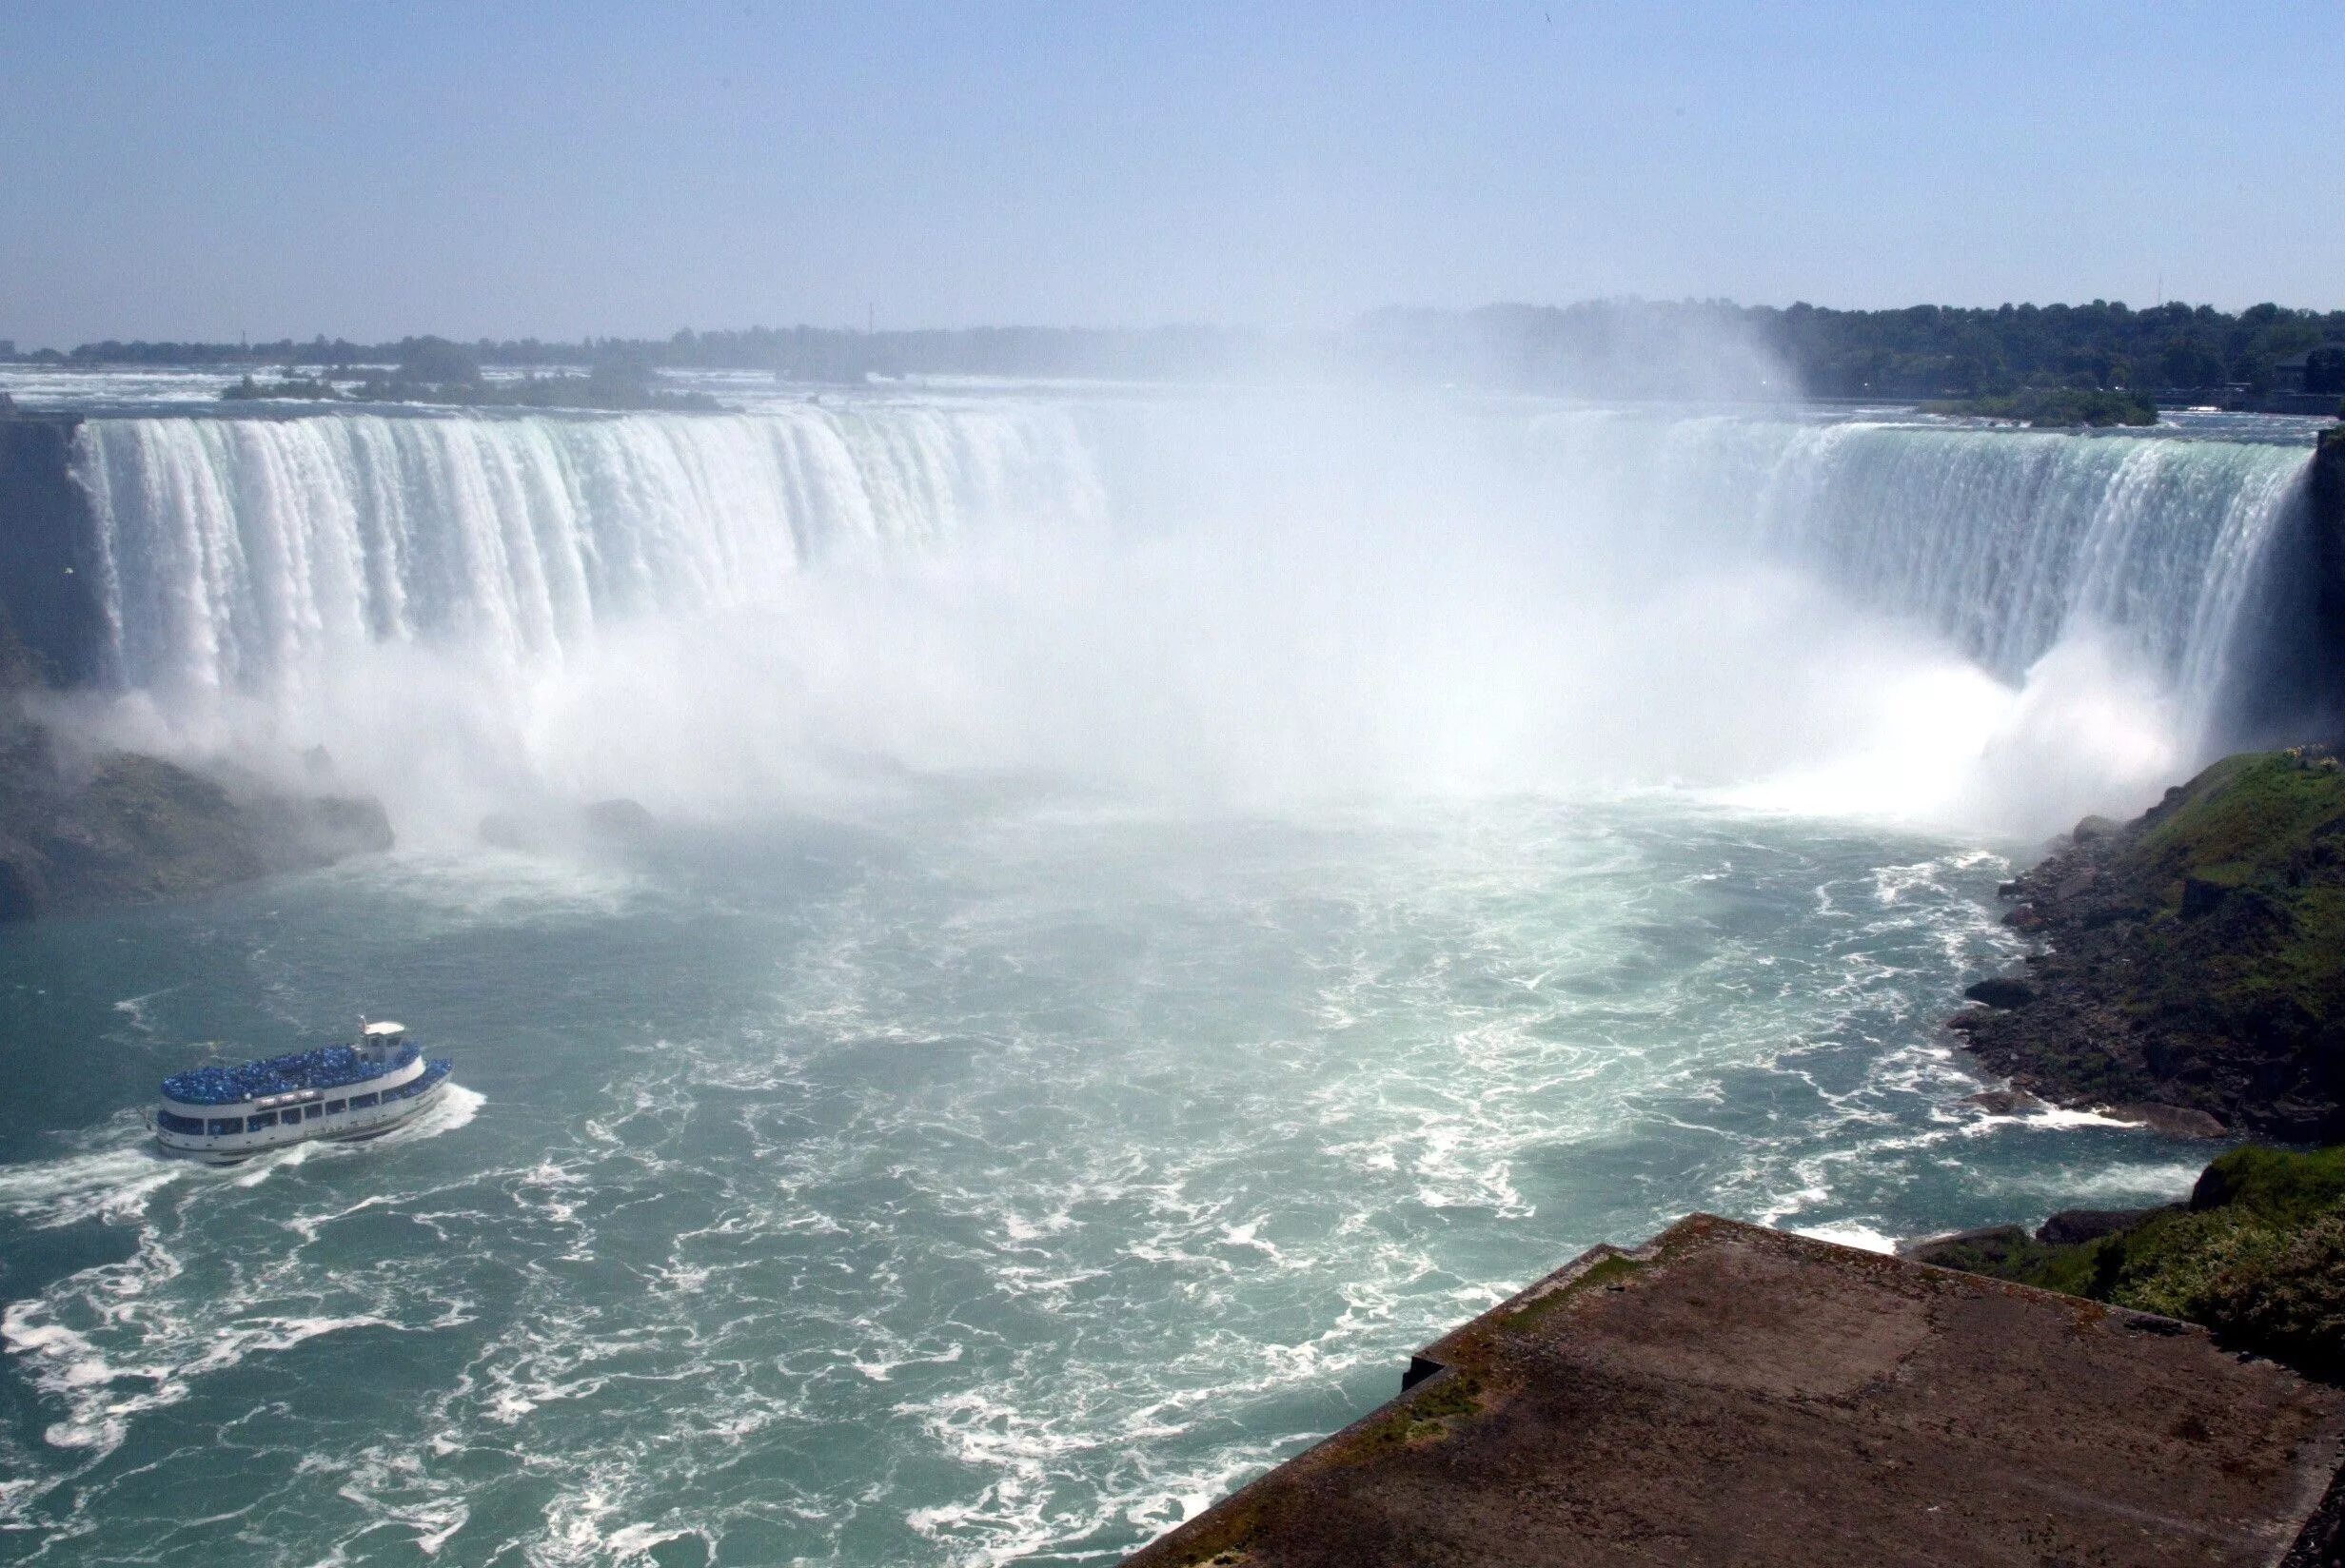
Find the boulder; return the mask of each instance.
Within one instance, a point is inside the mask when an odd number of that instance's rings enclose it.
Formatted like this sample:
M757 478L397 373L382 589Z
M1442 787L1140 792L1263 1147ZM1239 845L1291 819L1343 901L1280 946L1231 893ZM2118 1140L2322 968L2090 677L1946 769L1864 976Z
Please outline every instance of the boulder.
M2171 1137L2214 1139L2227 1136L2229 1129L2222 1121L2203 1110L2156 1102L2130 1102L2106 1107L2102 1113L2115 1120L2145 1127Z
M2011 1086L2003 1088L1989 1090L1965 1097L1961 1103L1976 1107L1991 1115L2026 1115L2045 1108L2045 1102L2025 1090Z
M550 855L643 851L658 838L659 821L645 807L629 798L611 798L578 807L544 807L532 812L498 812L482 818L478 833L483 842L491 847L529 854Z
M1966 987L1965 997L1991 1008L2014 1009L2025 1006L2034 1001L2037 995L2036 989L2026 981L2008 976L1994 976Z
M621 797L589 803L581 813L582 825L590 835L607 841L625 844L639 844L656 835L659 826L657 818L644 807L633 799Z
M1902 1243L1896 1248L1899 1256L1923 1264L1973 1272L1982 1264L1991 1266L2005 1262L2013 1253L2027 1248L2032 1239L2026 1230L2013 1224L1934 1236Z
M0 922L200 894L269 874L308 869L393 846L392 829L381 803L363 796L289 794L246 775L202 772L158 757L125 751L77 757L23 711L17 691L28 679L21 671L0 695ZM14 638L0 634L0 656Z
M2037 1242L2050 1245L2072 1245L2100 1239L2126 1229L2155 1214L2170 1209L2178 1209L2181 1205L2170 1205L2130 1209L2066 1209L2049 1216L2034 1234Z

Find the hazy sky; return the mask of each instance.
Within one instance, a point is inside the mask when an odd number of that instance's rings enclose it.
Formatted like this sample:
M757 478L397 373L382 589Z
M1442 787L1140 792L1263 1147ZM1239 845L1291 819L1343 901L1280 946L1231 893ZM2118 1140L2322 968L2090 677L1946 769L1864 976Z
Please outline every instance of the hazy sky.
M646 333L747 323L1335 323L1380 304L1556 303L1619 293L1857 304L2155 298L2345 305L2345 12L2335 5L1579 7L1567 5L774 5L0 6L0 337L61 346L90 338Z

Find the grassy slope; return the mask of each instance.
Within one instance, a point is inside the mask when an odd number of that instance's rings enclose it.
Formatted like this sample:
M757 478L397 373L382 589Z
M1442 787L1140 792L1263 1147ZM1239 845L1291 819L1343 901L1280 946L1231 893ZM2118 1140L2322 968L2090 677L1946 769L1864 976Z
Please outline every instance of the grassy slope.
M2345 1147L2299 1154L2249 1145L2211 1164L2189 1207L2162 1210L2114 1235L2073 1245L2046 1245L2013 1230L1927 1249L1929 1262L2206 1324L2229 1343L2266 1354L2320 1377L2345 1377Z
M2022 980L2033 998L1968 1016L1961 1026L1981 1061L2035 1091L2068 1104L2157 1103L2200 1110L2238 1128L2290 1144L2345 1142L2345 767L2317 748L2235 756L2210 767L2136 822L2079 842L2022 874L2015 890L2049 937L2050 951L2030 962Z
M2292 752L2234 756L2204 771L2125 851L2118 870L2155 900L2141 933L2147 966L2139 1003L2188 1032L2284 1041L2300 1049L2333 1052L2345 1019L2345 770L2334 759Z

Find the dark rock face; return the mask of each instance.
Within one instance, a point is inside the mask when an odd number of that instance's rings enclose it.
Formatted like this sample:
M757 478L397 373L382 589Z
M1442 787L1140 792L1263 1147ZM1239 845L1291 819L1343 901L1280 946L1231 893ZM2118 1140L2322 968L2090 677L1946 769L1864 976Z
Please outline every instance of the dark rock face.
M591 834L605 841L621 844L640 844L655 836L659 830L659 822L645 807L630 798L614 798L591 803L582 809L581 817L584 826Z
M2101 1107L2178 1136L2215 1136L2233 1129L2296 1142L2345 1139L2345 770L2322 747L2228 758L2176 791L2134 823L2085 833L2011 884L2015 925L2047 943L2020 972L1983 982L1968 994L1990 1005L1950 1020L1967 1048L2019 1088L2062 1104Z
M11 757L6 798L0 801L0 921L194 895L274 873L307 869L390 848L394 837L382 806L371 799L346 796L289 797L249 786L237 789L163 759L122 752L102 756L87 778L77 781L49 765L43 744L35 755Z
M1996 976L1968 987L1964 994L1971 1000L1998 1009L2013 1009L2025 1006L2036 998L2035 989L2024 980L2006 976Z
M2311 515L2312 553L2316 581L2314 597L2315 612L2320 632L2317 655L2327 671L2326 717L2333 727L2332 737L2345 743L2345 423L2322 433L2307 482Z
M2026 1231L2015 1224L1933 1236L1902 1244L1898 1248L1898 1256L1937 1266L1977 1271L1981 1267L2000 1264L2023 1251L2031 1239Z
M596 853L628 855L647 851L655 845L660 833L660 822L647 809L630 798L612 798L578 807L552 807L530 812L499 812L483 818L478 830L482 842L491 847L529 854Z
M2224 1121L2204 1110L2153 1101L2121 1103L2106 1107L2106 1114L2116 1120L2140 1126L2168 1136L2181 1138L2220 1138L2228 1129Z
M2016 1088L2002 1088L1984 1091L1964 1098L1963 1103L1976 1107L1991 1115L2029 1115L2046 1108L2046 1103L2035 1096ZM1966 1028L1965 1020L1974 1020L1981 1014L1964 1013L1949 1021L1949 1028Z
M345 795L290 796L247 780L215 778L152 756L117 752L86 758L63 757L49 731L22 713L21 690L38 679L38 666L0 617L0 923L191 895L269 874L305 869L392 847L392 830L380 803Z
M99 576L91 543L93 533L88 499L70 471L71 453L78 419L68 417L25 417L0 412L0 604L48 685L68 686L96 679L102 652Z

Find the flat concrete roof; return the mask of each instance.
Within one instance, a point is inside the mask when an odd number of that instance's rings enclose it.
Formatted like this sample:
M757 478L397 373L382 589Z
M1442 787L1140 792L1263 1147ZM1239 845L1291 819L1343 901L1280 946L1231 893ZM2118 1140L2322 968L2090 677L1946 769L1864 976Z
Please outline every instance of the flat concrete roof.
M2268 1362L2223 1351L2199 1327L1699 1214L1633 1253L1601 1246L1426 1348L1403 1395L1130 1558L1130 1568L1365 1568L1369 1565L1946 1565L2058 1568L2311 1564L2291 1547L2327 1534L2337 1505L2322 1506L2345 1441L2345 1394Z

